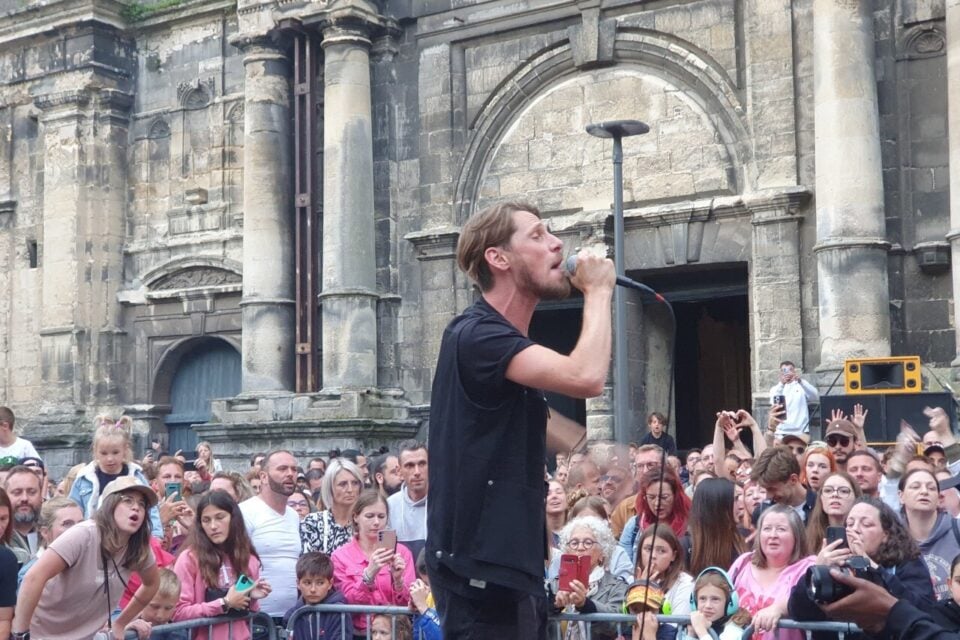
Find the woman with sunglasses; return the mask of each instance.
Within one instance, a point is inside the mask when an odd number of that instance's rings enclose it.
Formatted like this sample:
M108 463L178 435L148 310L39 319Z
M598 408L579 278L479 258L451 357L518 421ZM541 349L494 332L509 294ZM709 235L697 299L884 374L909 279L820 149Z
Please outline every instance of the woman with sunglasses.
M122 640L127 627L150 601L157 590L159 582L157 565L149 544L150 534L149 511L157 502L157 495L151 488L140 484L133 476L123 476L107 484L101 495L102 501L93 518L76 524L51 543L23 579L12 628L12 638L32 636L46 640L88 640L101 630L107 630L112 638ZM110 618L119 601L130 576L136 571L143 582L114 621Z

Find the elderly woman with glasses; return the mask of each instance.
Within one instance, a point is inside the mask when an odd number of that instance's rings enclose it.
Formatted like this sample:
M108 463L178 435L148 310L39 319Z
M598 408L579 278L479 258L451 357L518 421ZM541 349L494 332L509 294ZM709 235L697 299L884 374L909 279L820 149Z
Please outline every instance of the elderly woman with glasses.
M621 613L628 584L609 571L608 564L617 544L607 522L591 515L574 518L565 525L560 534L560 549L563 554L589 557L590 574L586 584L578 580L571 580L568 591L560 589L559 579L552 580L551 589L555 595L554 604L557 609L573 608L578 613ZM615 629L595 624L592 629L592 638L615 638ZM581 623L568 625L566 636L569 639L586 637Z

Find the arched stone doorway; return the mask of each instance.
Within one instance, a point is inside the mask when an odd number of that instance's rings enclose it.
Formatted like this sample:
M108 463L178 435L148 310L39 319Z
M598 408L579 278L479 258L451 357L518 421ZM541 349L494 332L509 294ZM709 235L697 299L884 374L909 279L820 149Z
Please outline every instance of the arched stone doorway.
M169 402L171 410L164 420L169 434L168 451L183 450L189 458L197 443L197 437L191 425L207 422L211 415L209 402L213 399L237 396L241 387L241 360L239 351L227 341L212 338L191 341L177 348L181 354L169 381Z

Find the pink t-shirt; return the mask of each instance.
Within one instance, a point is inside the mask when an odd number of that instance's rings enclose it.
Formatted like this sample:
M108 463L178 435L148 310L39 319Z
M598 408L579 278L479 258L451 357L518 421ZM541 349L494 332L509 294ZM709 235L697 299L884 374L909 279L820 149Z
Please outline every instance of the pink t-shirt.
M759 611L779 601L786 601L794 585L802 579L808 567L815 564L816 556L809 556L801 559L783 570L774 584L765 589L759 584L754 572L755 568L751 562L753 551L742 554L732 565L729 574L734 582L739 598L740 606L754 615ZM799 630L781 629L777 632L766 632L762 634L754 634L754 639L767 640L804 640L804 633Z

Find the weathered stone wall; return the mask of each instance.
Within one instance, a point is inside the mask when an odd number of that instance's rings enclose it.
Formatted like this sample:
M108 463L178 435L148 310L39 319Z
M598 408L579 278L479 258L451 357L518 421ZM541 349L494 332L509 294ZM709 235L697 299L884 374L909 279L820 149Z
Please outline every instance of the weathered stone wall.
M117 4L96 12L86 0L10 4L0 19L0 393L68 463L71 440L62 435L97 411L130 412L141 430L161 430L178 359L206 339L221 339L243 349L246 398L218 403L212 433L239 459L243 443L230 442L230 428L247 435L273 420L282 434L303 427L346 444L409 431L423 413L443 326L476 295L453 260L458 230L470 212L497 200L524 199L541 206L569 246L612 245L609 214L612 190L611 144L585 134L586 123L632 117L650 122L650 134L625 141L626 267L633 274L734 263L748 271L753 403L760 408L780 359L796 360L808 374L825 365L823 346L857 337L857 310L842 307L859 285L825 257L833 241L865 226L840 215L836 225L816 211L834 210L816 159L843 167L848 147L825 138L823 94L814 81L817 20L837 5L826 0L705 0L589 6L540 0L467 2L419 1L388 3L385 14L363 0L329 3L192 0L179 5ZM956 354L950 249L947 95L943 3L935 0L889 0L872 8L872 76L858 79L876 87L881 190L872 259L889 280L871 326L881 335L889 314L889 349L946 368ZM292 35L297 24L316 38L319 61L315 175L323 224L323 365L329 388L305 396L292 393L292 184ZM641 382L630 392L634 419L665 400L664 317L631 306L630 367ZM609 394L587 406L595 433L609 433Z

